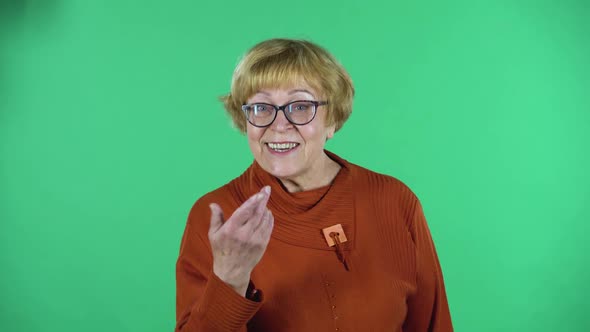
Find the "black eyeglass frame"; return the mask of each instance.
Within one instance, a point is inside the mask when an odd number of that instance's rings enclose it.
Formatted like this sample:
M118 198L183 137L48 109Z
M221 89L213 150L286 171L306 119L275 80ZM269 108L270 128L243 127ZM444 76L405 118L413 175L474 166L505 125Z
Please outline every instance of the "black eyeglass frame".
M291 124L300 126L305 125L311 122L316 117L318 107L326 105L329 103L326 101L304 100L297 100L288 103L281 106L265 103L243 104L241 108L248 122L254 126L260 128L268 127L275 121L279 111L283 111L286 118ZM300 103L302 102L308 102L314 105L313 115L310 120L304 123L295 123L289 116L285 109L291 105L296 103ZM271 121L266 125L257 125L253 123L250 120L248 116L248 108L254 105L263 105L272 107L275 111L274 115Z

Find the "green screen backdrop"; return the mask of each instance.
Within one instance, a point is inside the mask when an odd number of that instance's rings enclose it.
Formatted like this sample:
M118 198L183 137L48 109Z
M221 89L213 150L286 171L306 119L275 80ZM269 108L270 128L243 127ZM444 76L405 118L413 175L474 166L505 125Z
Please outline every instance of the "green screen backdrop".
M422 200L441 261L456 331L590 331L590 244L590 2L585 0L539 1L498 0L490 1L277 1L0 0L0 331L172 331L175 318L175 262L188 211L197 198L238 176L253 160L244 137L233 129L217 98L228 91L233 68L245 50L267 37L307 38L328 48L350 72L357 90L353 115L327 148L354 163L397 177L410 186Z

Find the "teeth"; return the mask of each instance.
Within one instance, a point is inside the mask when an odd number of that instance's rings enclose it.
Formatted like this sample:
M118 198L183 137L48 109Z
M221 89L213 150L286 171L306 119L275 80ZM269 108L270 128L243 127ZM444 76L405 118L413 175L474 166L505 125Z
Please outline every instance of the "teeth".
M280 150L291 149L297 146L299 144L297 143L267 143L269 147L276 150Z

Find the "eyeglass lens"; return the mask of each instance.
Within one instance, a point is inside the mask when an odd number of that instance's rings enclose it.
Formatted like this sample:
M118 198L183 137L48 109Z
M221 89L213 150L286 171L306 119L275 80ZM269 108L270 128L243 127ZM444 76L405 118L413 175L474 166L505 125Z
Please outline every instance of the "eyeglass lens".
M316 108L314 103L307 101L296 101L285 106L284 113L288 120L292 123L298 125L306 124L312 120L315 114ZM265 126L270 124L275 118L277 110L273 105L261 103L256 103L249 106L247 110L248 121L249 121L256 126Z

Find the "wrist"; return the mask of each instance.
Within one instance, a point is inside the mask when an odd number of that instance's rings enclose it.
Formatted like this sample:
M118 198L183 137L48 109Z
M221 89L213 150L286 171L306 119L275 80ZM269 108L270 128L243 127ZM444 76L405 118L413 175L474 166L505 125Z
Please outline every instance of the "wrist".
M229 277L222 273L218 273L218 272L214 270L214 274L222 281L233 289L240 295L246 297L248 288L250 281L250 275L237 276Z

